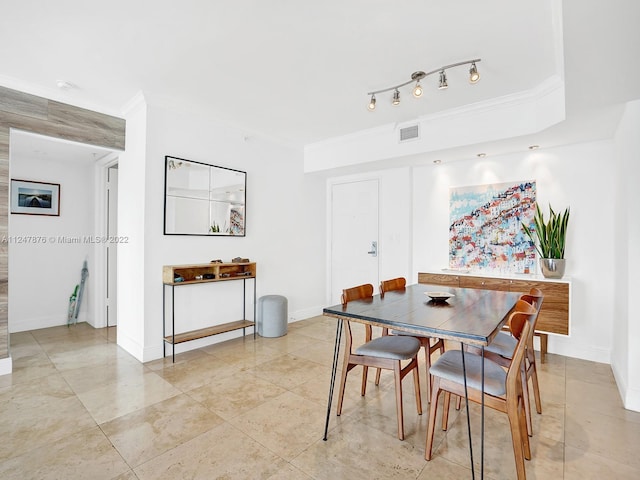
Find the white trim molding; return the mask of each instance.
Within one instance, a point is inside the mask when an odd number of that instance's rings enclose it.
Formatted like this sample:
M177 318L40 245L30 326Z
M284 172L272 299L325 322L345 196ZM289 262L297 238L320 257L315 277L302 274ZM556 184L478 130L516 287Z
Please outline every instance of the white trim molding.
M1 359L0 360L0 376L6 375L12 373L12 359L10 355L9 357Z

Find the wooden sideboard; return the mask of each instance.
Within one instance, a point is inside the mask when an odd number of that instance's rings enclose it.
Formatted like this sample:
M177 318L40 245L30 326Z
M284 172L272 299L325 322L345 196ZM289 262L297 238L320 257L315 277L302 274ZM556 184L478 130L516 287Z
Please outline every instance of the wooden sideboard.
M548 333L568 335L569 331L570 282L566 280L528 279L519 279L489 276L481 276L458 273L428 273L418 272L418 283L455 287L484 289L527 293L532 288L538 288L544 293L544 299L537 322L535 335L540 337L541 360L543 363L547 350Z

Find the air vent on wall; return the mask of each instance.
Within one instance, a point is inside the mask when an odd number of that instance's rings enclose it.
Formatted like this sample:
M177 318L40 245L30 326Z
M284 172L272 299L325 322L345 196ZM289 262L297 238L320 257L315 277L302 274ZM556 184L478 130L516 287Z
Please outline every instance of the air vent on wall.
M416 125L411 126L400 129L400 142L408 141L419 138L419 127L416 123Z

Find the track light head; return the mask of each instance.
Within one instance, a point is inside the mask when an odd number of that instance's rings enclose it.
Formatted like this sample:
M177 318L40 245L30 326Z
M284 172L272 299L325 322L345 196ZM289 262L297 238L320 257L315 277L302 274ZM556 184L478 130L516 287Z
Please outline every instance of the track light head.
M400 102L400 93L398 89L396 88L394 92L393 97L392 103L394 106L399 104Z
M440 77L439 84L438 88L441 90L449 88L448 87L447 80L445 71L441 69L440 73Z
M478 82L480 78L480 74L479 74L475 63L474 61L471 65L469 72L470 77L469 78L470 83L474 84Z
M374 93L371 97L370 102L368 105L368 110L372 111L375 110L376 106L376 98Z
M426 76L425 72L421 71L416 71L418 72L414 72L411 76L411 80L416 82L416 84L413 90L413 93L414 97L419 98L423 93L423 89L421 85L420 84L420 80L424 78Z

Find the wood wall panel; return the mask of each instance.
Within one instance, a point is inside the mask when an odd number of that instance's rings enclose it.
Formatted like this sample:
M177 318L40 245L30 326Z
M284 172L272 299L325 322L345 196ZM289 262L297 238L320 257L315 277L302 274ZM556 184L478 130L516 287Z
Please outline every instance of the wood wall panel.
M10 129L14 128L38 134L124 151L125 143L125 120L13 90L0 86L0 359L7 358L9 353L8 314L8 245L1 243L2 237L6 238L8 231L8 216L9 204L8 200L9 176Z
M56 115L50 117L54 120L27 117L11 113L2 112L0 108L0 119L2 119L13 128L26 131L62 139L93 145L123 150L123 144L122 140L124 133L114 132L98 126L90 122L82 123L87 116L84 112L79 113L75 118L79 123L67 124L71 120L68 116L65 118L61 118L58 111ZM122 126L117 129L124 132L124 120L122 120ZM63 119L66 123L55 123Z
M119 118L106 115L95 112L89 110L81 109L57 102L51 101L49 107L48 121L52 124L64 131L67 139L75 140L79 138L83 138L82 142L97 145L113 145L113 148L123 148L124 145L117 147L118 139L124 136L119 134L119 132L124 132L125 121Z
M11 113L26 117L37 118L45 120L47 117L47 112L48 100L43 98L6 88L0 86L0 111L7 113Z
M8 216L6 212L8 209L8 205L1 209L4 213L0 215L0 322L0 359L9 357L8 311L8 243L1 243L2 237L6 238L8 231ZM2 123L2 115L0 112L0 161L4 167L0 169L0 185L8 190L9 178L9 126Z
M0 127L0 161L6 161L8 166L9 156L9 134L10 136L9 128L4 127Z

